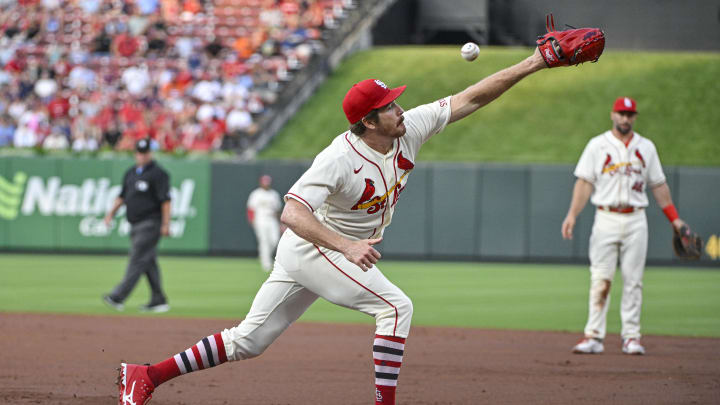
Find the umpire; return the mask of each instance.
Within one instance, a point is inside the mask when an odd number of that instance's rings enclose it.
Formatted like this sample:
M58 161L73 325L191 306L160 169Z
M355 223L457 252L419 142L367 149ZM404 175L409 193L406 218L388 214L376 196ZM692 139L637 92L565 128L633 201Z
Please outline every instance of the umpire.
M169 236L170 206L169 174L153 160L149 139L141 139L135 145L135 166L128 169L124 176L120 194L115 200L112 207L104 219L106 226L110 225L118 209L125 203L127 219L131 226L130 236L131 244L128 263L124 277L111 293L103 296L104 303L121 312L124 308L123 303L132 291L143 274L147 277L152 293L149 303L141 307L141 311L158 312L166 312L170 309L161 285L160 271L157 262L157 245L161 236Z

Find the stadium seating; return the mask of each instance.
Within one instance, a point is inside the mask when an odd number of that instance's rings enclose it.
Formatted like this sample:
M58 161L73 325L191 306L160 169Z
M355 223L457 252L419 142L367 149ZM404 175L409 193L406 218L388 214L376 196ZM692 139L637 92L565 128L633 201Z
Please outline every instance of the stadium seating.
M42 148L51 146L81 151L97 148L130 149L137 138L148 136L153 138L158 149L165 151L211 151L223 148L241 149L251 143L259 121L285 82L292 80L294 71L303 67L321 45L324 31L336 26L351 0L6 0L0 6L0 132L14 135L0 140L0 147ZM56 141L62 133L69 142L44 142L50 135Z

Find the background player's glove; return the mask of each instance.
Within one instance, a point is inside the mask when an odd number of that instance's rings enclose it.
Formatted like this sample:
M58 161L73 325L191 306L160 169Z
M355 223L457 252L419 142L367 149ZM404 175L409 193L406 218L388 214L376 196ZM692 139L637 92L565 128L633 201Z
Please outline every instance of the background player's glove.
M555 31L554 21L552 13L546 17L546 28L548 32L543 36L539 36L536 42L540 52L548 67L568 66L575 65L589 61L594 62L598 60L604 49L605 41L605 36L603 31L597 28L590 28L570 29L562 31Z
M684 259L699 259L702 253L702 249L703 243L701 238L686 225L683 225L680 230L674 229L673 246L674 251L677 256Z

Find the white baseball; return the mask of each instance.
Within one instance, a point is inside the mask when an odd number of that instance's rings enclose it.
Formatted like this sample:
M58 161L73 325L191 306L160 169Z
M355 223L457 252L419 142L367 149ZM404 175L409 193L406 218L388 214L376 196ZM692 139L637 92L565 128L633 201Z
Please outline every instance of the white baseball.
M461 49L461 54L464 59L468 61L472 61L476 59L479 54L479 46L473 42L465 43Z

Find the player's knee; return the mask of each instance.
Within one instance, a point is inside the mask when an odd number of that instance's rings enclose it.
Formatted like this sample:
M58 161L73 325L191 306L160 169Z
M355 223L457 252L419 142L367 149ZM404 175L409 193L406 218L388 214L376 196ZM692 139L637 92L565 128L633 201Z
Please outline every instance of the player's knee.
M391 307L387 307L382 311L376 314L375 313L376 320L379 330L384 331L379 334L388 334L393 335L399 330L409 330L410 323L413 311L413 306L412 301L405 295L397 297L390 302Z
M405 295L402 300L398 303L396 307L399 314L400 314L404 317L408 318L408 320L412 318L413 310L413 304L410 298Z
M406 296L401 297L403 298L396 302L397 319L396 328L394 332L396 336L401 336L406 337L409 332L412 319L413 311L413 304L411 300Z
M604 280L613 280L615 272L615 268L610 267L598 266L591 266L591 281Z

